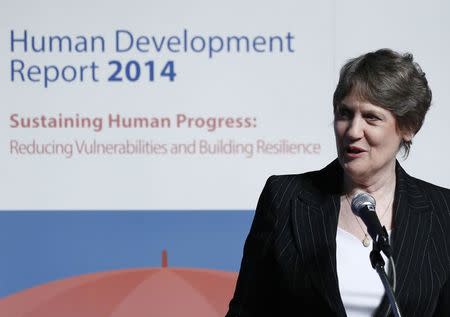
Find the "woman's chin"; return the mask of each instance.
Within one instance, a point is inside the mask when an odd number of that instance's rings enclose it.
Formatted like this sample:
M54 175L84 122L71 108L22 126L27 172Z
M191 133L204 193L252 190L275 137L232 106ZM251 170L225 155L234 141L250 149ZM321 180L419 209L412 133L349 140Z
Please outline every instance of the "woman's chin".
M366 178L366 177L369 173L369 171L370 167L366 164L360 160L351 160L349 161L345 161L341 163L342 166L345 173L351 178L355 180L358 179Z

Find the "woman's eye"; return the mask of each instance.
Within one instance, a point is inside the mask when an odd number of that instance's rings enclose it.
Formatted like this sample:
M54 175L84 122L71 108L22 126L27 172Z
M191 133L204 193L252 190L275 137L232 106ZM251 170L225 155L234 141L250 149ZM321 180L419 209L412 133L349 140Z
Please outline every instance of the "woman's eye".
M366 119L370 121L377 121L381 119L377 116L372 114L368 114L367 116L366 114Z
M338 108L337 113L337 117L342 118L349 118L351 117L351 113L348 109L342 108Z

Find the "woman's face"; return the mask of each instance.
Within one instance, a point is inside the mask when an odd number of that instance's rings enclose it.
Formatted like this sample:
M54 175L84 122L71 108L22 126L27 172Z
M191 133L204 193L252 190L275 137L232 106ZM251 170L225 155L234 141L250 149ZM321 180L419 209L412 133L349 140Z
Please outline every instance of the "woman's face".
M397 130L395 117L390 111L378 106L374 105L369 102L360 100L355 94L350 94L343 99L340 105L337 106L334 122L334 127L338 156L340 163L344 170L353 180L370 181L372 177L394 171L395 159L402 137Z

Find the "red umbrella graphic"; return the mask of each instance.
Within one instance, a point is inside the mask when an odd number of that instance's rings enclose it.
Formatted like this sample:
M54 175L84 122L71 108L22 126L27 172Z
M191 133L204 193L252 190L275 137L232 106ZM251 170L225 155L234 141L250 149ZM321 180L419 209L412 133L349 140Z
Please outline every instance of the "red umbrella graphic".
M83 275L53 282L17 293L0 300L0 316L11 317L173 317L179 316L188 317L207 317L224 316L234 289L237 277L237 273L212 270L181 268L168 268L167 263L167 253L163 251L162 268L135 269L121 270Z

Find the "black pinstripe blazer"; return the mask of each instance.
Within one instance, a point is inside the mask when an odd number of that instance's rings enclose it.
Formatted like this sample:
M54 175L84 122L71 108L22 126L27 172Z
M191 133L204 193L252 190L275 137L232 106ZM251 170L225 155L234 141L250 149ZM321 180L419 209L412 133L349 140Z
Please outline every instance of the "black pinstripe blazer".
M336 268L336 236L340 199L340 186L342 178L342 170L337 159L322 170L298 175L273 176L269 178L261 194L250 231L245 243L242 261L236 288L226 317L298 316L346 316L339 290ZM397 270L397 282L396 297L403 316L450 316L450 190L433 185L409 176L397 162L396 171L397 176L394 203L395 213L392 234L393 255ZM384 316L388 308L388 302L385 295L374 316Z

